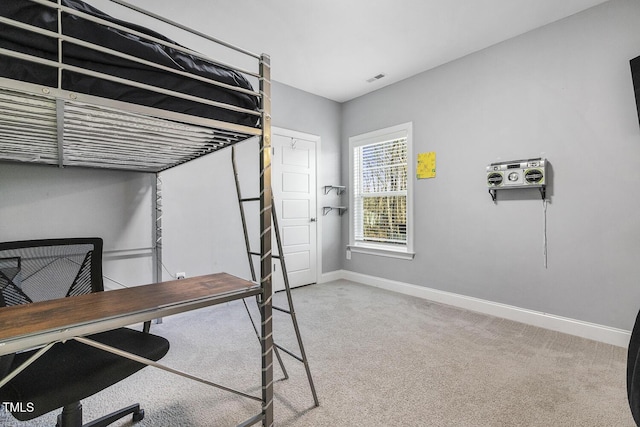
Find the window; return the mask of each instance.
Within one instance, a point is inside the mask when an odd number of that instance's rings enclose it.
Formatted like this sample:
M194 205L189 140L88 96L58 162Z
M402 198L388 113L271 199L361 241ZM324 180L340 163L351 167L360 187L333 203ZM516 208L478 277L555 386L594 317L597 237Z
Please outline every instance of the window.
M349 139L350 159L351 195L349 212L351 220L349 249L354 251L409 259L413 258L412 225L412 174L411 150L412 128L411 123L405 124L353 137Z

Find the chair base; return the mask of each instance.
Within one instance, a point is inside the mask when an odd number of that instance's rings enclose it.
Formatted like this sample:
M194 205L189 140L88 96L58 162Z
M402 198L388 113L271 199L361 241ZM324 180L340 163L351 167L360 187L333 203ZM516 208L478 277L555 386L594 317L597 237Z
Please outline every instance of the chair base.
M82 424L82 405L79 401L74 403L64 406L61 414L57 418L56 427L105 427L122 418L132 413L134 422L141 421L144 417L144 410L140 408L139 404L131 405L92 421L86 424Z

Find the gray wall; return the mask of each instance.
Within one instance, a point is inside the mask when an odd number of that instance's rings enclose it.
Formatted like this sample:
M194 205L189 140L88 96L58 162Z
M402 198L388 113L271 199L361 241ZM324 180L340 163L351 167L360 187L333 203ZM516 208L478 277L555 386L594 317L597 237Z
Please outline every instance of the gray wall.
M322 217L321 210L322 205L336 204L337 199L334 191L329 195L324 195L322 188L326 185L340 185L342 181L340 167L341 146L340 137L341 115L342 109L340 104L276 82L273 89L272 98L272 104L275 126L321 136L321 151L319 155L319 166L317 171L318 203L318 220L322 228L322 248L323 266L317 270L325 273L339 270L342 266L343 251L341 247L341 218L334 214Z
M353 253L351 261L343 260L344 269L506 304L629 330L640 305L640 200L638 188L640 181L640 133L629 69L629 59L640 55L640 2L633 0L615 0L346 103L343 107L342 174L347 177L348 137L412 120L414 127L414 153L433 151L437 152L437 178L415 181L415 226L416 258L411 262ZM543 264L543 205L535 189L499 193L497 205L492 202L485 185L485 166L493 161L546 156L553 167L547 213L548 269ZM343 221L343 246L348 243L348 223Z
M151 249L152 245L151 194L151 175L127 172L67 168L61 169L56 167L14 164L0 164L0 241L66 237L84 237L95 236L104 238L104 258L105 288L117 288L119 283L127 286L148 283L152 276Z

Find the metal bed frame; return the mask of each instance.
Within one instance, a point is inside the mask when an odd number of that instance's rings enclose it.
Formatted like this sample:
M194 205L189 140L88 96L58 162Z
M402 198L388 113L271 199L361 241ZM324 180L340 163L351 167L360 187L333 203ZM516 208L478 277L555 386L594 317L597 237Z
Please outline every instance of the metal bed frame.
M262 412L239 425L252 425L261 421L263 426L273 426L273 358L271 237L272 218L271 163L271 102L270 57L265 54L255 54L204 34L120 0L111 1L195 35L257 61L257 71L250 71L220 62L183 47L163 41L62 5L61 1L25 0L58 10L58 32L53 32L0 16L0 23L57 39L59 50L58 62L1 48L0 55L58 68L58 86L50 87L0 77L0 161L55 165L59 167L82 167L129 170L153 173L156 177L152 192L154 217L153 282L162 280L162 203L161 172L205 155L257 136L260 146L260 291L258 298L261 319L260 336L261 354ZM230 86L85 42L65 35L60 17L63 12L124 31L198 57L257 79L260 90L256 92ZM176 74L258 97L260 105L258 112L117 77L64 63L61 53L65 43L71 43ZM78 93L62 88L62 69L207 105L254 115L261 121L257 128Z

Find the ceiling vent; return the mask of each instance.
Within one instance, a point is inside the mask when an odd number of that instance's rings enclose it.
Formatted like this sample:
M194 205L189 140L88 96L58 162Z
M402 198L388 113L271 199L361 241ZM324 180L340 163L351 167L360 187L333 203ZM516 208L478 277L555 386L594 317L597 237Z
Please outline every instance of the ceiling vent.
M379 80L386 76L385 75L384 73L381 73L373 77L366 80L369 83Z

